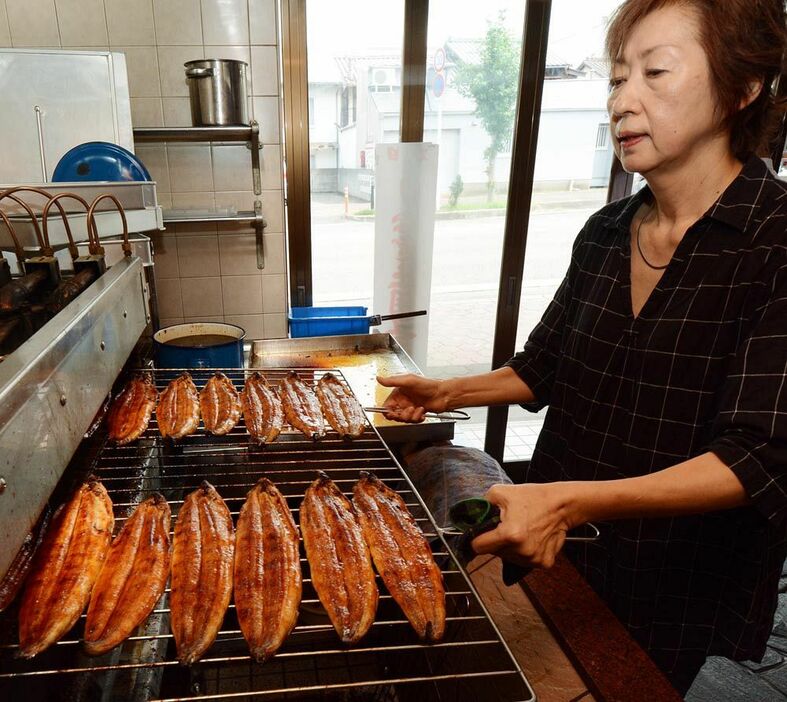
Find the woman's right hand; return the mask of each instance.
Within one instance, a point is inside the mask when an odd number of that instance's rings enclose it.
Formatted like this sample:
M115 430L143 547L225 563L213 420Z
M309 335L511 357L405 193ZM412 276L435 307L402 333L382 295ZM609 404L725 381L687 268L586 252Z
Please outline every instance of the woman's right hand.
M447 410L447 398L444 389L444 384L440 381L413 374L401 374L386 377L378 376L377 381L385 387L393 387L393 391L385 401L384 406L388 411L385 416L389 419L410 423L418 423L423 421L425 412L443 412Z

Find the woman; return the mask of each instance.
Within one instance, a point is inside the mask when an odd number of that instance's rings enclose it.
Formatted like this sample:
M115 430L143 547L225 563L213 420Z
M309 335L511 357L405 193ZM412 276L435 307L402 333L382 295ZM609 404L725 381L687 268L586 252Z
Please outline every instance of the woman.
M477 553L494 553L507 560L549 567L563 546L566 531L589 520L602 526L601 542L566 548L569 557L683 694L708 655L761 659L777 602L776 584L787 549L787 189L758 158L780 113L770 91L785 49L785 12L780 0L627 0L612 19L606 44L612 67L608 106L615 150L626 171L642 173L649 186L632 197L609 205L591 217L575 242L569 272L524 348L502 368L483 375L439 381L408 375L379 379L394 389L387 403L392 418L420 422L425 411L518 402L533 410L550 405L524 485L493 486L487 497L501 507L502 524L472 542Z

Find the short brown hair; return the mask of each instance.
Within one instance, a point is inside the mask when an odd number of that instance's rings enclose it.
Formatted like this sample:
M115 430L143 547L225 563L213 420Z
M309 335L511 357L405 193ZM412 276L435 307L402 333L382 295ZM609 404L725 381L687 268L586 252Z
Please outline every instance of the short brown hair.
M765 155L784 113L784 102L774 94L775 81L782 72L787 34L785 27L785 9L783 0L627 0L616 10L608 25L605 47L611 68L622 50L627 38L637 23L654 11L666 6L682 6L696 9L700 20L700 40L707 56L716 97L720 128L730 130L732 151L738 159L744 160L751 154ZM763 87L758 97L743 109L739 109L741 102L748 96L751 84L761 80Z

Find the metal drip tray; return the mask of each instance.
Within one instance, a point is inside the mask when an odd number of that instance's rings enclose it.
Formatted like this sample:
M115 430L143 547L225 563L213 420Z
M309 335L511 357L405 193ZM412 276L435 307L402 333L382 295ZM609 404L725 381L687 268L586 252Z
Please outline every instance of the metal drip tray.
M294 338L290 339L255 340L252 344L249 367L262 369L276 367L283 368L340 369L356 396L365 407L381 407L391 390L376 383L376 376L403 373L420 373L419 369L393 336L387 333L373 333L356 335ZM454 436L454 420L429 419L419 424L405 424L388 420L381 414L373 414L370 419L385 441L393 443L434 440L451 440Z

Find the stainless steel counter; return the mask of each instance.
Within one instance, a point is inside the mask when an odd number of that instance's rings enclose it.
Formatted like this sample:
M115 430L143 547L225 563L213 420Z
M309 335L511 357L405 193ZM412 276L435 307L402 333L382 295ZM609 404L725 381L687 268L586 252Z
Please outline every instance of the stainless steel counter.
M45 505L58 481L150 319L142 261L135 256L118 262L62 311L0 364L0 481L0 574L5 572Z

